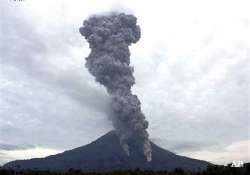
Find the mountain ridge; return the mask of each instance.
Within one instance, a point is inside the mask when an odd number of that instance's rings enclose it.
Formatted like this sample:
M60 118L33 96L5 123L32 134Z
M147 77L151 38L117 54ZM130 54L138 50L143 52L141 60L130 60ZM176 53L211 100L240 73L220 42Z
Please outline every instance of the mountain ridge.
M132 170L138 168L142 170L172 170L176 168L181 168L185 170L201 170L205 169L211 163L204 161L190 158L178 155L175 154L158 146L151 141L152 155L152 162L147 162L144 156L138 151L137 147L132 147L130 156L127 156L119 144L119 140L114 131L111 131L96 140L86 145L54 155L49 156L44 158L35 158L27 160L18 160L7 163L2 168L21 169L43 170L60 171L65 171L71 168L80 170L85 171L103 171L126 170Z

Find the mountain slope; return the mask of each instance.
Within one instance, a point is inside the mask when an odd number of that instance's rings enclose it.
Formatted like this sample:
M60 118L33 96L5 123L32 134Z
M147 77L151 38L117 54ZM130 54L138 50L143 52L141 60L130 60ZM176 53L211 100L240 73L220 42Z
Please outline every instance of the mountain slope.
M110 131L110 132L91 143L87 145L55 155L49 156L45 158L38 158L27 160L21 160L13 161L8 163L3 166L4 168L21 169L48 170L59 171L63 171L67 170L71 168L76 169L80 169L84 171L101 171L124 170L129 169L129 170L138 168L142 169L155 170L172 170L176 168L181 168L190 170L205 169L209 163L204 161L189 158L177 155L169 151L163 149L151 142L152 149L152 153L153 157L151 162L147 162L142 154L138 151L136 147L133 148L130 156L126 156L124 152L120 146L118 138L114 131Z

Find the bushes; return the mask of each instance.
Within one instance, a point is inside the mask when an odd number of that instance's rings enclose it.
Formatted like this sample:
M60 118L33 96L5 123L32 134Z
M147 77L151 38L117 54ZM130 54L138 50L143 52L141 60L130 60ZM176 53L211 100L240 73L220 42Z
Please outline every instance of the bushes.
M146 170L144 171L137 169L133 171L132 170L126 171L104 172L82 172L79 170L70 169L66 172L57 172L43 171L23 170L17 171L0 169L0 175L249 175L250 173L250 165L249 163L244 165L244 167L238 168L236 168L228 166L224 166L212 165L208 166L207 170L205 171L195 172L189 171L185 171L182 169L178 168L173 171L152 171Z

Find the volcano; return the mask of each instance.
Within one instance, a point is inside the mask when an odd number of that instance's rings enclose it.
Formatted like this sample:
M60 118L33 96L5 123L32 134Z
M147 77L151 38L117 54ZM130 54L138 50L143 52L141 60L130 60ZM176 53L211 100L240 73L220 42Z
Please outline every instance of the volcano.
M53 155L43 158L36 158L28 160L18 160L10 162L4 165L3 168L10 169L22 169L41 170L62 171L66 171L71 168L80 170L85 171L103 171L126 170L133 170L138 168L142 170L173 170L176 168L181 168L185 170L192 170L192 171L205 169L209 163L205 161L190 158L177 155L158 146L151 141L152 153L152 161L148 162L143 155L136 146L131 146L131 152L130 156L127 156L122 148L121 148L118 137L114 131L111 131L106 134L98 139L87 145L70 150L59 154Z

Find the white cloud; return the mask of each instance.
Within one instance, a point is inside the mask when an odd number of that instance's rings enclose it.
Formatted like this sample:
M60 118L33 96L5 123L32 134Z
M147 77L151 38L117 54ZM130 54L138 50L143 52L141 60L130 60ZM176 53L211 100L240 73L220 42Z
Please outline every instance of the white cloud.
M199 159L204 160L206 160L212 163L218 164L225 165L234 161L242 161L246 163L250 161L250 140L243 140L245 141L236 142L224 147L224 148L217 150L210 150L196 151L184 153L181 154L184 155Z
M63 152L62 151L54 149L46 148L42 148L36 147L38 148L33 148L21 150L0 150L0 163L9 161L17 159L20 160L35 158L40 158L45 157L51 155L57 154L61 152Z

